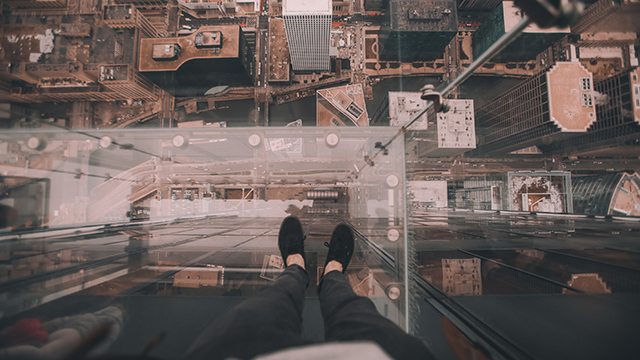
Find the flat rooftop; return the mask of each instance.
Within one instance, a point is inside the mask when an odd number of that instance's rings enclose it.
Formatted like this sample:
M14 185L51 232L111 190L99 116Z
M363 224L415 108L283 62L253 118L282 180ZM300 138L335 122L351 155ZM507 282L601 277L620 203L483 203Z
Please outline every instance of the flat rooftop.
M290 53L283 19L272 18L269 24L269 67L268 82L288 82L290 79Z
M283 0L283 16L292 15L332 15L332 0Z
M420 92L389 92L389 112L390 126L395 126L399 127L403 126L412 120L426 105L426 101L422 100ZM428 121L429 111L421 116L419 120L418 120L407 129L411 130L426 130L428 126Z
M593 79L591 73L578 62L559 62L546 73L549 103L549 113L552 121L564 132L585 132L596 120L595 102L593 98Z
M317 90L317 126L369 126L369 121L365 103L363 90L361 84L356 84L327 89Z
M149 38L141 39L140 43L139 62L139 70L142 72L163 71L175 71L186 62L193 59L204 59L237 58L239 55L239 49L240 25L221 25L219 26L207 26L199 28L198 31L188 36L168 38ZM157 60L153 59L153 46L158 44L163 45L177 44L180 48L180 54L175 60ZM222 33L222 47L196 47L196 37L203 32L215 32L218 31Z
M456 2L452 0L391 0L389 4L389 26L392 31L441 32L439 31L453 32L457 32L458 28L458 23Z
M132 5L109 5L104 8L104 20L126 20L130 19L133 15L134 9Z
M451 109L446 113L437 113L438 148L466 149L474 149L476 145L474 105L474 101L470 99L460 100L454 100L452 99L447 101Z
M41 24L6 24L0 27L0 46L3 51L3 56L0 62L9 63L16 63L23 62L43 65L64 64L71 62L79 62L85 64L129 64L134 62L135 58L136 38L135 29L123 29L117 33L104 23L96 25L93 17L82 16L83 23ZM114 49L117 43L122 44L122 56L116 56Z

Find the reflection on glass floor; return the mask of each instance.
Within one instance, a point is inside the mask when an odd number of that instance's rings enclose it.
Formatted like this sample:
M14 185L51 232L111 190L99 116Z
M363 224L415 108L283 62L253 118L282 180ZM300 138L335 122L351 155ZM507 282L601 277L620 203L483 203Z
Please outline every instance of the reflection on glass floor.
M631 219L509 212L410 209L406 212L404 145L397 140L383 150L379 147L394 136L385 129L340 129L334 139L322 129L275 128L252 134L240 129L186 131L178 135L163 130L77 133L59 132L0 134L0 140L11 142L16 161L1 166L10 203L19 213L17 226L0 234L0 328L5 329L22 319L34 318L45 321L80 313L92 313L118 303L126 313L127 322L109 352L134 354L160 331L168 336L151 354L166 358L179 357L206 325L275 279L283 269L276 241L281 220L289 214L300 216L306 233L307 266L312 279L303 316L305 336L318 341L324 337L315 288L326 256L326 242L336 224L346 221L356 233L356 252L346 275L358 294L370 297L383 315L426 341L441 360L455 358L441 327L443 317L451 320L469 340L482 343L498 358L537 359L570 358L592 359L628 357L640 316L638 291L640 286L640 223Z
M494 294L579 293L635 292L640 290L640 254L620 246L637 247L638 224L631 222L632 228L619 229L620 224L577 217L533 217L527 214L495 216L453 212L444 217L427 214L415 214L412 218L419 249L419 267L421 275L447 294L452 296ZM429 251L421 250L426 246L430 247ZM615 233L615 243L610 239Z
M73 234L55 239L37 239L19 242L5 242L0 246L2 253L10 255L11 277L0 285L4 298L1 309L5 317L69 294L94 295L229 296L251 296L261 287L276 279L283 266L277 245L278 231L282 218L255 218L220 217L155 225L142 225L104 230L93 234ZM328 241L334 226L344 220L357 228L357 250L350 266L349 279L358 293L365 296L384 297L386 288L403 273L388 266L384 267L365 253L367 242L375 242L379 248L385 248L388 253L397 255L396 245L386 239L388 220L381 222L370 219L346 219L337 215L309 214L300 209L296 214L300 217L307 235L306 245L308 269L317 285L328 249L323 244ZM387 309L387 315L400 323L402 314ZM316 296L315 286L309 286L308 296Z
M503 212L433 211L413 210L410 225L416 257L415 272L423 279L410 283L409 330L423 337L441 359L454 358L440 327L442 317L446 317L482 341L491 338L490 346L503 346L522 358L566 358L577 354L584 359L602 358L606 354L626 358L633 346L634 329L640 317L637 306L640 269L640 251L637 240L640 222L556 215L550 216ZM128 313L128 324L110 351L121 352L133 351L160 331L167 331L166 344L159 345L157 354L179 355L206 324L274 279L281 269L276 235L282 218L224 216L150 224L143 223L51 237L2 243L2 253L11 255L5 262L17 270L1 284L2 295L3 327L20 319L33 317L45 320L86 311L95 311L111 304L121 304ZM348 273L350 282L359 294L371 297L384 315L401 324L405 322L403 296L393 301L389 296L392 286L402 288L402 268L395 265L402 256L402 249L389 238L389 219L348 217L345 207L325 205L314 208L290 208L302 221L307 236L306 247L309 273L316 283L326 254L324 244L337 222L346 221L357 231L357 249ZM322 340L322 326L317 311L315 286L309 286L305 319L307 336Z
M92 312L111 303L123 304L131 319L112 349L125 352L148 340L157 328L186 327L179 335L195 334L209 323L195 314L210 314L210 320L273 281L283 269L276 241L281 220L290 213L300 217L307 235L307 266L313 281L307 293L310 302L306 329L314 329L310 337L319 340L323 337L315 286L328 249L324 245L337 223L348 222L356 234L356 252L349 267L348 279L358 294L371 297L382 314L407 330L408 293L405 244L404 147L401 141L390 142L394 134L386 129L267 128L263 129L201 129L134 131L40 132L34 131L0 134L0 140L11 144L16 161L0 166L1 174L11 174L8 203L19 215L14 228L0 234L0 252L5 265L0 284L0 325L8 326L23 318L47 319L82 312ZM173 351L159 349L161 354L179 356L193 339L173 339ZM25 195L24 186L39 187L38 199ZM190 314L174 315L179 307ZM389 143L384 151L376 144ZM134 338L139 342L123 345Z
M638 357L634 338L640 316L639 300L640 280L640 222L633 219L486 211L438 211L412 210L410 228L414 236L413 247L416 251L418 280L415 284L425 302L418 301L419 315L412 314L420 332L439 357L455 359L440 326L443 316L451 319L470 340L484 344L496 358L557 359L569 358L592 359L610 358L631 359Z
M11 277L0 284L3 299L1 309L3 316L2 325L8 326L20 319L34 317L44 320L98 308L111 304L123 304L126 311L130 312L131 322L146 321L132 312L144 303L155 307L156 315L173 311L165 306L194 306L196 312L205 311L223 314L228 307L238 303L275 279L284 267L277 246L278 232L282 218L239 217L233 216L180 221L152 225L144 224L102 229L94 232L0 243L0 251L10 257L6 262L11 269ZM370 297L385 316L402 325L406 322L404 298L399 292L392 300L388 295L389 290L398 291L405 289L401 282L404 272L389 262L372 255L371 246L394 258L402 253L397 244L387 239L389 219L349 218L343 206L326 204L316 206L317 212L296 208L294 214L300 217L307 237L305 244L307 266L312 282L307 291L309 299L317 299L316 286L319 281L327 251L324 242L328 241L335 225L345 220L357 231L356 249L346 276L357 294ZM316 300L308 306L320 328L311 334L321 340L322 324ZM188 325L201 330L208 323L194 319ZM141 341L155 334L150 332L139 335ZM184 350L190 343L186 340L178 346ZM160 326L171 327L171 322L162 322ZM113 351L122 350L117 342Z

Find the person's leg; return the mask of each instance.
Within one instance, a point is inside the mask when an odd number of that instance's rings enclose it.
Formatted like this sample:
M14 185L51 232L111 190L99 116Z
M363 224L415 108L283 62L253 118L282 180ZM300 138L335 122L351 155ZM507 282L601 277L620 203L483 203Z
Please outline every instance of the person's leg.
M298 218L287 217L282 224L279 237L279 248L287 266L273 284L264 288L255 296L241 303L207 329L194 343L188 352L187 359L225 359L229 357L248 359L258 355L283 349L288 347L305 345L311 343L301 338L302 324L302 314L305 297L305 291L309 283L309 276L305 268L303 243L304 239Z
M343 225L339 225L332 235L324 274L318 287L318 294L325 326L325 340L330 341L341 341L366 340L375 342L391 356L396 359L432 359L433 357L431 353L421 340L409 335L394 323L380 314L373 303L369 298L356 295L343 273L350 261L353 250L353 236L349 228Z
M392 357L396 359L429 359L433 358L427 347L418 339L404 332L400 327L380 314L373 303L369 298L356 295L346 277L339 271L331 271L323 276L318 288L318 294L325 326L325 341L369 340L377 343Z
M292 265L287 267L273 284L264 288L255 296L241 303L206 330L190 348L187 358L192 359L224 359L228 357L235 357L241 359L248 359L257 355L282 349L287 347L308 344L301 336L302 314L304 303L304 294L309 282L309 277L305 269L297 265Z

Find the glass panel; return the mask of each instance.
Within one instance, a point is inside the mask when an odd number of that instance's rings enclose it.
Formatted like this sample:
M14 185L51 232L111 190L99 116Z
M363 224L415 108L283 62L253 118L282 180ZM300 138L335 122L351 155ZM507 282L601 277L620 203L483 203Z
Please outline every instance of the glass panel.
M417 271L420 276L417 286L425 296L417 300L421 313L418 321L423 327L416 330L441 357L451 353L451 349L437 343L444 340L430 331L443 331L448 341L456 337L446 331L444 322L452 321L473 341L485 341L487 336L494 341L492 347L520 355L527 354L542 358L576 353L574 346L552 345L559 337L568 344L582 342L570 336L588 336L589 331L580 325L597 324L604 330L597 337L610 344L620 335L617 328L633 326L633 320L624 319L629 313L618 306L631 306L640 288L636 234L640 227L637 221L622 218L610 219L571 215L512 213L458 209L440 210L412 210L410 218L410 230L419 246ZM624 346L603 349L600 344L580 346L579 354L589 357L588 352L625 354L628 348ZM556 316L567 320L556 324L562 328L557 333L548 325ZM603 311L616 318L614 323L599 317ZM527 336L535 336L536 341L526 341ZM465 331L465 326L473 327L474 331ZM588 311L596 312L593 316L587 316ZM527 326L521 326L525 318Z
M347 277L358 294L370 297L382 313L403 328L407 328L406 261L404 174L404 142L394 141L373 160L365 160L379 153L376 143L387 144L395 133L383 128L262 128L226 129L115 131L10 131L0 136L17 161L0 166L7 196L2 202L18 215L13 227L4 230L0 247L8 266L4 271L2 313L6 321L47 303L54 315L68 299L142 295L169 297L248 297L277 277L283 266L277 245L278 229L283 218L290 214L300 217L307 235L306 253L312 285L319 281L327 251L323 243L329 239L334 226L342 221L354 227L357 248ZM316 297L316 287L310 285L307 296Z
M182 358L196 338L222 314L276 282L284 268L277 244L280 224L288 214L302 220L310 281L302 321L304 338L317 342L325 339L318 289L328 250L325 246L337 224L347 223L356 236L356 251L345 275L355 293L370 298L380 314L405 331L422 339L438 359L636 358L640 268L640 138L639 1L582 0L546 1L458 0L270 0L264 1L166 0L4 0L0 26L0 359L14 351L48 352L58 330L79 329L74 345L86 340L97 319L108 320L118 328L97 353L138 355L147 343L150 356ZM561 2L558 18L547 10Z

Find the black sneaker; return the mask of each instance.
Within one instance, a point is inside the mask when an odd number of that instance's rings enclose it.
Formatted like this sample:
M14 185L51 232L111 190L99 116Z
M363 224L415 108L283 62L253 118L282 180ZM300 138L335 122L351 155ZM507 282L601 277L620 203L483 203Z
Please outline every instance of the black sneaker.
M354 251L354 237L350 228L344 224L339 224L334 230L331 237L330 243L325 242L324 245L328 247L329 250L325 264L325 268L328 263L333 260L337 261L342 264L342 273L345 273Z
M286 260L289 255L300 254L306 260L304 253L304 243L305 237L303 233L302 226L298 218L294 216L289 216L284 219L279 230L278 245L284 262L286 267Z

